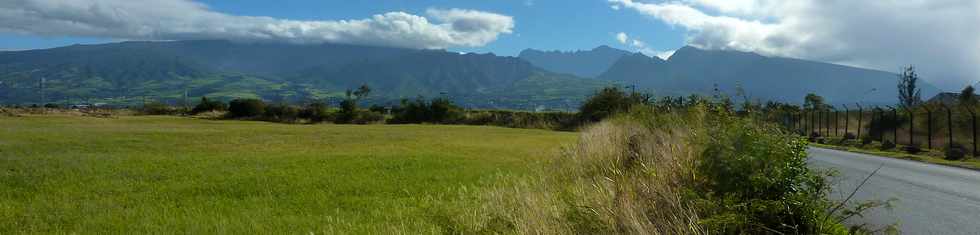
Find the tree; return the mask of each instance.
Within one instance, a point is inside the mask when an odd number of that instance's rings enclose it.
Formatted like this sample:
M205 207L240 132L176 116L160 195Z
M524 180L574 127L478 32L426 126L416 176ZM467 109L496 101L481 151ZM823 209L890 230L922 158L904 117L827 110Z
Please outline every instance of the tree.
M266 104L262 100L254 99L234 99L229 104L229 111L228 113L229 117L235 118L256 117L261 115L265 112Z
M651 102L652 96L636 93L628 94L617 87L608 87L599 91L588 99L580 108L580 116L581 120L591 122L598 122L617 113L628 111L633 105L642 104L647 104Z
M906 109L911 108L921 103L921 95L920 93L921 89L917 87L917 83L919 78L915 71L913 66L909 66L905 68L904 67L903 71L899 76L898 91L899 89L899 106Z
M365 84L365 85L360 86L358 89L353 92L353 95L356 96L356 99L363 99L368 97L371 92L372 91L370 87Z
M963 89L959 95L960 106L961 105L968 107L972 107L976 105L977 101L977 99L975 93L975 88L971 85Z
M814 93L810 93L805 96L804 109L815 110L824 110L829 109L828 105L823 102L825 102L823 97L815 94Z

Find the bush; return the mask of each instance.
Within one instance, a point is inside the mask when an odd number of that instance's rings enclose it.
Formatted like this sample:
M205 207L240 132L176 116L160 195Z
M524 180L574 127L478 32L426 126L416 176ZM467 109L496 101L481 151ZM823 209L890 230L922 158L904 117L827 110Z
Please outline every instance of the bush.
M364 110L358 110L355 114L353 118L350 123L355 124L366 124L379 123L385 121L385 115L381 113L372 111Z
M328 121L332 121L333 119L332 115L330 114L328 104L321 102L314 102L305 106L299 113L299 117L305 119L309 120L310 122L317 123Z
M843 140L852 140L856 139L856 138L855 134L848 132L849 133L845 133L843 137Z
M296 122L298 118L300 111L298 108L285 104L274 104L266 107L262 117L269 121L282 122Z
M890 150L895 148L896 146L897 145L890 140L884 140L884 142L882 142L880 150Z
M918 154L922 152L922 148L920 146L914 145L911 145L903 147L903 151L910 154Z
M871 136L870 135L866 135L861 137L861 142L862 146L865 146L873 143L873 140Z
M195 106L189 113L193 115L205 112L220 111L227 110L228 106L224 103L216 100L210 100L206 97L202 97L200 103Z
M487 125L517 128L528 128L567 131L572 131L579 127L580 122L578 115L574 113L552 112L545 112L541 113L514 111L490 110L482 110L480 111L472 111L466 112L460 123L468 125Z
M441 98L434 99L428 102L421 98L419 98L414 101L402 100L400 107L393 109L394 116L391 122L397 124L420 123L434 123L449 124L461 122L464 116L462 110L447 99Z
M52 103L48 103L43 106L45 108L47 108L52 109L57 108L61 107L60 106L56 104Z
M632 94L628 94L617 87L606 87L590 97L580 106L580 119L585 122L598 122L617 113L626 112L634 105L646 103L648 100L646 96L636 93Z
M178 113L177 109L166 104L158 102L152 102L146 104L139 109L138 113L142 115L172 115Z
M243 118L258 117L262 115L265 111L266 105L263 101L256 99L235 99L230 102L228 109L229 111L227 115L231 118Z
M967 152L966 148L962 145L958 143L952 143L952 146L949 146L946 148L945 155L944 159L949 160L953 160L953 161L965 159Z

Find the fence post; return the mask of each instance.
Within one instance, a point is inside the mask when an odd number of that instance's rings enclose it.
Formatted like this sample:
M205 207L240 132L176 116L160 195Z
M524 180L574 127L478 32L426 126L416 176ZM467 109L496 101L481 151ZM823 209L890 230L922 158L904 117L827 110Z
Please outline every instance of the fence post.
M838 136L840 133L838 129L840 129L840 111L837 111L835 108L834 111L834 136Z
M971 113L971 120L972 138L973 150L972 150L974 158L975 157L977 157L977 152L978 154L977 147L977 138L976 117L976 112L974 111L972 106L966 109Z
M898 145L897 132L898 126L897 126L893 128L893 141L896 146ZM892 116L894 121L897 121L897 109L893 107L889 106L887 106L892 112L893 115Z
M859 140L861 137L861 133L863 122L863 107L858 103L856 103L857 107L859 108L858 117L857 137Z
M947 110L947 119L948 139L948 149L952 149L954 141L953 137L952 116L952 112L950 108L944 104L940 104Z
M845 118L844 116L845 122L844 129L844 133L845 137L848 133L849 127L849 109L847 105L845 103L843 106L845 110Z
M908 113L909 117L910 128L908 132L909 134L909 146L915 146L914 137L914 107L909 107L905 109Z
M927 146L928 150L933 148L932 143L932 135L933 135L932 131L933 127L932 114L932 108L931 108L927 106L923 106L924 110L925 108L927 112Z

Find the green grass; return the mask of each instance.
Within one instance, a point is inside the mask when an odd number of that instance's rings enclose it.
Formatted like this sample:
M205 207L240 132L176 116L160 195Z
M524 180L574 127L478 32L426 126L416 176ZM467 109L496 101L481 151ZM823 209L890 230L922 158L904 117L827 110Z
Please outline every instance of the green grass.
M449 205L478 206L477 189L489 186L496 174L521 175L546 158L556 156L562 145L575 142L576 134L546 131L467 126L385 125L354 126L334 125L288 125L258 122L201 120L171 117L121 117L113 119L59 116L0 117L0 234L37 233L285 233L376 233L400 231L406 233L440 232L439 209Z

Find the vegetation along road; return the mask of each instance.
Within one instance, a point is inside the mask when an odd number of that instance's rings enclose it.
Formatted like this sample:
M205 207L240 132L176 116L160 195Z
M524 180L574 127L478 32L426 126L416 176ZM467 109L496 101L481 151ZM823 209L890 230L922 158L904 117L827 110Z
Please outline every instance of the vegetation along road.
M862 218L857 218L847 222L858 224L865 223L879 225L898 224L901 232L908 234L970 234L980 231L980 198L980 172L957 168L834 150L815 148L811 148L809 165L819 169L836 169L840 174L840 182L833 193L832 198L845 198L870 174L880 167L879 171L864 184L851 200L851 204L871 200L884 200L895 199L892 210L878 209L867 214Z

